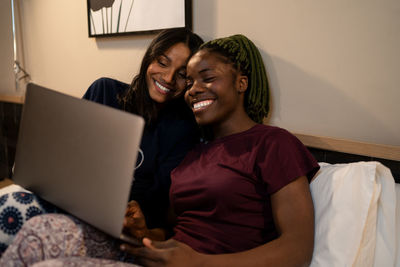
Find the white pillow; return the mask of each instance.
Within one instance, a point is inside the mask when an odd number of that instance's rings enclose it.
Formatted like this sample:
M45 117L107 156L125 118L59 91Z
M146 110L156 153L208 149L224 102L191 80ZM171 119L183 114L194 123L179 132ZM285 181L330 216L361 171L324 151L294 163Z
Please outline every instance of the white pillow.
M10 185L4 187L0 189L0 195L6 194L11 192L22 191L29 192L29 191L25 189L18 185L14 184L10 184Z
M378 203L377 226L377 236L375 254L375 260L374 267L389 266L400 266L395 264L396 260L396 239L398 235L396 220L396 195L394 179L389 169L380 164L377 168L377 183L381 185L381 194Z
M334 164L320 163L321 169L313 181L310 186L314 204L315 214L315 237L314 252L311 266L373 266L375 250L377 238L377 215L379 214L382 183L379 172L380 169L388 169L378 162L355 162L357 163L339 164ZM385 185L390 184L385 178ZM390 178L392 182L394 187L393 177Z
M400 184L396 184L395 186L396 194L396 217L395 221L396 229L396 257L395 266L400 266Z
M0 255L1 255L14 238L16 234L22 226L24 222L32 217L46 212L47 202L38 199L37 197L27 190L18 185L13 184L0 189Z

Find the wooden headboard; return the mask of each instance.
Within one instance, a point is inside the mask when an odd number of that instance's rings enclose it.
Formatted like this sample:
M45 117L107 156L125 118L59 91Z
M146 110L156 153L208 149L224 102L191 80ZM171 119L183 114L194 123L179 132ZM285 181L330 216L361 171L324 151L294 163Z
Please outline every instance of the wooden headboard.
M295 134L311 152L315 156L317 160L330 163L345 163L359 161L370 161L372 160L380 162L390 169L395 179L396 183L400 183L400 146L393 146L360 142L326 137L295 133Z
M400 146L392 146L359 142L333 138L310 135L302 134L295 134L307 147L311 147L333 151L359 155L385 159L397 161L400 161Z
M0 94L0 101L2 102L6 102L19 104L23 104L24 102L24 96L20 95L10 95Z

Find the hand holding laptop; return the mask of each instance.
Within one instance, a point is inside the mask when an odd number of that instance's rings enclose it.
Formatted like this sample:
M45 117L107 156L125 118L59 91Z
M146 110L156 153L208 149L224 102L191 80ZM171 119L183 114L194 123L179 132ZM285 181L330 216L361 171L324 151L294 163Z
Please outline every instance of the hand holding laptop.
M139 204L135 201L130 201L127 207L123 225L123 232L130 235L135 237L141 239L146 236L147 236L149 230L148 229L145 220L145 218L140 208Z
M148 229L146 223L145 218L138 203L135 201L130 201L126 210L126 212L123 227L124 225L123 231L126 235L133 236L140 240L145 237L155 240L165 240L165 231L159 228L153 229ZM140 246L144 245L140 241ZM136 245L138 244L133 244Z

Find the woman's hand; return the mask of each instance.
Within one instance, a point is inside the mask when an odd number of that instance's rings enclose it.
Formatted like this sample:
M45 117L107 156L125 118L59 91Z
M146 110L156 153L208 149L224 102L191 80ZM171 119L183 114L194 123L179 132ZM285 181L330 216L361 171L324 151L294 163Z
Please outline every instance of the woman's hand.
M121 250L125 251L138 257L138 260L140 264L151 267L156 266L162 266L169 267L167 266L182 267L192 266L194 267L203 265L202 263L205 255L197 252L185 244L172 239L165 241L154 241L144 237L143 241L144 247L137 248L126 244L121 245Z
M147 227L146 223L145 218L137 201L130 201L128 204L126 211L123 227L124 227L124 232L128 233L130 235L139 239L141 239L144 237L149 235L149 230Z
M124 232L128 234L141 240L142 238L147 237L151 238L155 240L165 240L165 230L158 228L152 229L148 229L146 223L145 218L142 212L139 204L135 201L130 201L127 207L123 226L124 228Z

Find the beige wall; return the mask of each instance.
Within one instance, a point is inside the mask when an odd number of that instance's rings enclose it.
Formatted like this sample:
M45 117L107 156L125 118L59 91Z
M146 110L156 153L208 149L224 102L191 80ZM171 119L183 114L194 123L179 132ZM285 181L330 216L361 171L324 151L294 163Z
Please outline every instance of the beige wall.
M26 67L30 73L34 82L53 88L72 95L80 97L93 80L102 76L107 76L130 82L133 74L138 70L138 65L145 49L153 36L116 37L100 39L88 38L86 1L55 0L24 0L22 5L24 42L25 46Z
M325 1L313 0L298 1L294 0L250 0L246 1L232 0L193 0L193 20L194 30L207 40L236 33L243 33L252 39L259 47L266 63L271 85L272 104L271 123L296 132L400 146L400 77L399 73L400 67L400 0L329 0ZM30 73L34 82L50 87L75 96L81 96L91 81L101 76L108 76L129 82L136 71L145 48L154 35L143 35L98 39L88 38L86 0L23 0L22 5L24 47L26 68Z
M15 84L13 68L13 41L12 28L11 1L0 1L0 37L1 35L0 44L0 93L15 92Z

